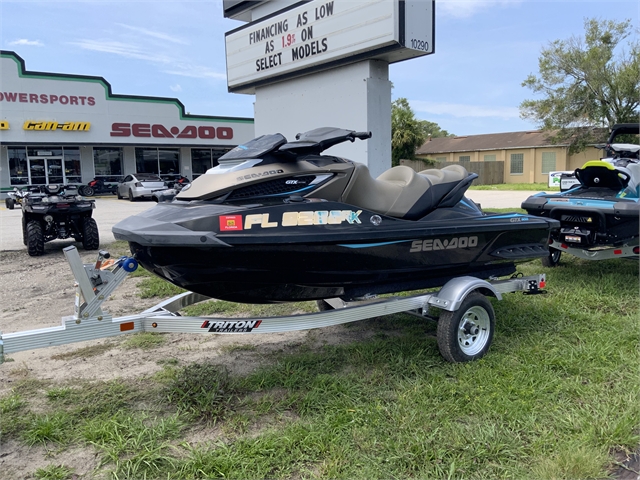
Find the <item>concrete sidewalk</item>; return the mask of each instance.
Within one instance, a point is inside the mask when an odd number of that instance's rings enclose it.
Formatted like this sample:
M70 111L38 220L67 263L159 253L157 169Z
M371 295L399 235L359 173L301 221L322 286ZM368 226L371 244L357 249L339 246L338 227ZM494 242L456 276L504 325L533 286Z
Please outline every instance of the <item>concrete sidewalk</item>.
M93 214L99 228L101 245L115 241L111 229L113 225L125 218L151 208L155 203L151 201L142 200L134 202L130 202L126 200L119 200L114 196L96 197L96 207ZM22 241L21 223L22 213L19 207L13 210L6 209L3 202L0 206L0 250L27 250ZM469 190L466 196L475 202L481 204L482 208L519 208L523 200L536 192L529 191L503 191ZM45 249L60 249L75 242L71 240L56 240L45 244Z

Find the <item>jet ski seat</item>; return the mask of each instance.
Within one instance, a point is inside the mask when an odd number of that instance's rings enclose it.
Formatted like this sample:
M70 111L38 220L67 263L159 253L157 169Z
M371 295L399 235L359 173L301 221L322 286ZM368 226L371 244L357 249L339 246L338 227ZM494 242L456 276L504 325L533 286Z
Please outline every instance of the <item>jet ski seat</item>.
M356 164L351 180L345 191L343 201L375 212L394 217L408 219L417 219L422 217L438 205L457 185L470 176L464 167L457 165L446 167L440 170L434 169L418 172L406 166L399 166L393 167L374 179L365 165L361 164Z

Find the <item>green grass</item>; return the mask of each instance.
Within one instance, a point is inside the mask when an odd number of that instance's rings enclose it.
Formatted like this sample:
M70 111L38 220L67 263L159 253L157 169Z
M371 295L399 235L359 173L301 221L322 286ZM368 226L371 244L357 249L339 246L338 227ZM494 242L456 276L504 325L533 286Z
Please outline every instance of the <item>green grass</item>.
M504 184L482 185L473 185L468 189L473 190L485 190L508 191L559 191L559 187L549 187L547 183L515 183L511 184Z
M487 356L473 363L449 364L440 357L435 338L436 324L403 313L345 325L344 332L360 339L337 345L307 342L271 353L257 347L241 348L242 336L219 360L222 364L240 357L257 360L255 370L245 375L232 375L225 367L204 359L196 363L164 362L161 374L136 379L105 382L78 382L71 379L54 384L31 381L28 377L14 383L13 391L0 399L0 436L30 445L42 445L51 452L74 448L90 449L99 456L97 477L186 479L213 478L261 479L265 478L380 479L394 478L545 479L606 478L614 464L614 451L635 451L640 444L640 382L638 262L619 260L591 262L564 256L559 267L544 269L538 260L518 267L524 275L547 272L548 295L505 294L503 301L493 301L497 319L494 341ZM208 302L200 312L260 316L282 306L239 306L225 302ZM53 457L48 468L24 472L37 478L68 478L83 465L59 464ZM287 307L291 311L307 311L313 307L311 302Z

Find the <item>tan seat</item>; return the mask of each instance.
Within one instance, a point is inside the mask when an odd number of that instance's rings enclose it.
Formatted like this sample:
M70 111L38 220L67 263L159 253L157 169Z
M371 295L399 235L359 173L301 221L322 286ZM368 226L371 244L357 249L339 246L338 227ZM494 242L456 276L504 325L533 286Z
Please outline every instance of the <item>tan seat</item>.
M430 186L430 182L426 177L419 175L412 169L406 166L397 166L386 171L376 179L371 176L367 167L362 164L356 164L352 178L344 194L343 201L347 203L379 213L395 217L403 217L426 192Z
M448 166L442 169L430 169L418 172L406 166L399 166L393 167L374 179L365 165L356 163L352 178L345 191L343 198L344 202L386 215L399 218L420 218L437 205L456 184L470 176L464 167L457 165Z
M427 177L430 181L432 185L448 183L454 182L458 182L468 177L468 172L462 165L450 165L440 169L431 169L423 170L418 173Z

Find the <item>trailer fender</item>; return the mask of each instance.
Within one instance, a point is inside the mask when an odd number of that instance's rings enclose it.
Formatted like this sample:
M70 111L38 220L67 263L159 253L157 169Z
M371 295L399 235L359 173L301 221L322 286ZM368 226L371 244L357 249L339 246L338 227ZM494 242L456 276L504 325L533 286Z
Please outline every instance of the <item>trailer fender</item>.
M469 276L464 276L453 279L446 283L440 291L429 299L428 303L433 306L448 311L454 311L458 309L466 297L472 292L477 290L485 296L493 296L502 301L502 295L492 284L485 280Z

